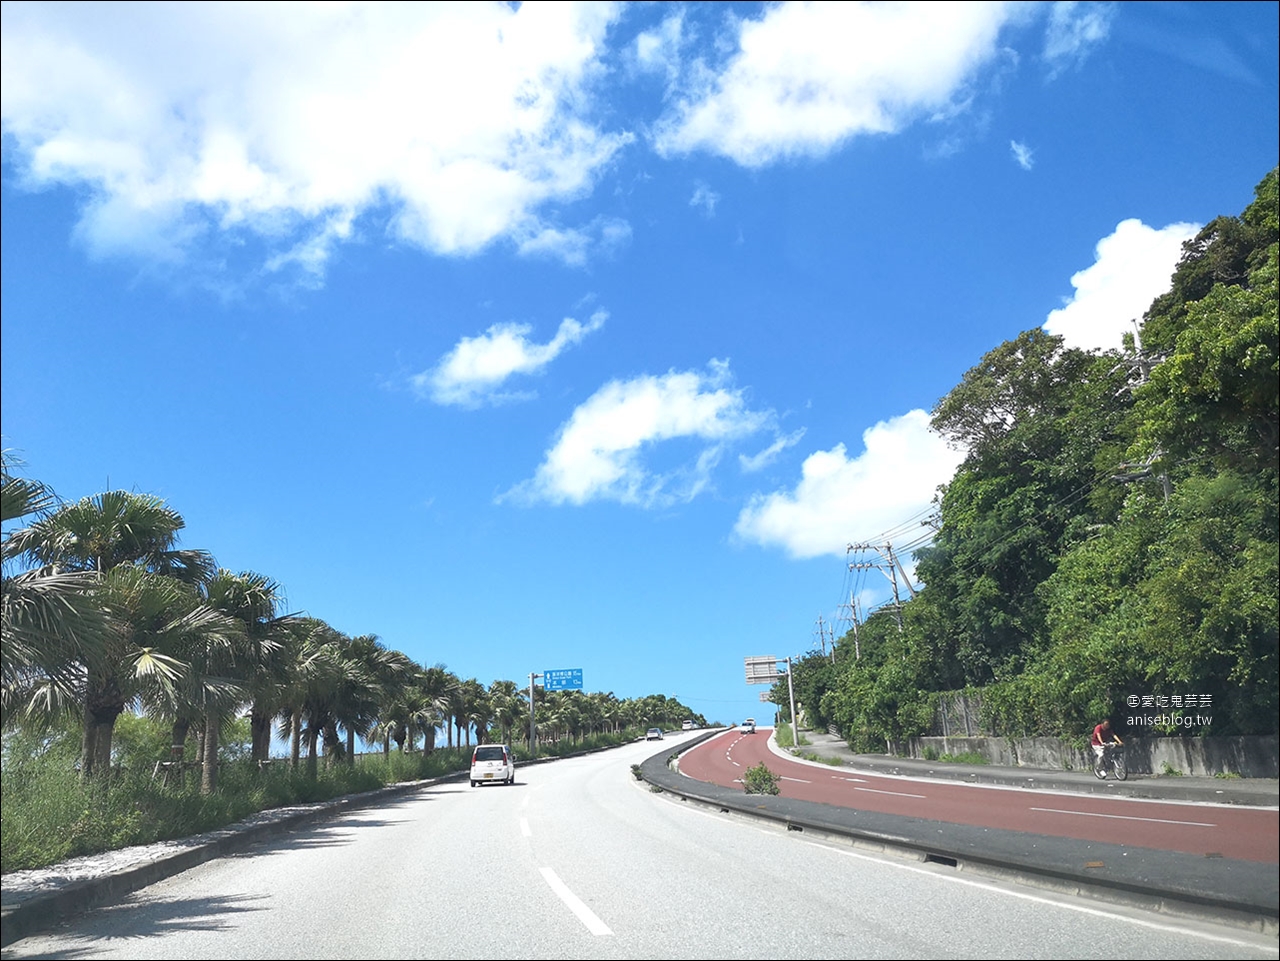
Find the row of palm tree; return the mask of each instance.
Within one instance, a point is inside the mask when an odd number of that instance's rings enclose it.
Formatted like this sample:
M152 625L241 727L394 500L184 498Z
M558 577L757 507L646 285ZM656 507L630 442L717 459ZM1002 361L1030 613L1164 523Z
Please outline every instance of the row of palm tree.
M114 723L124 711L139 710L172 726L172 762L184 763L188 734L196 735L203 791L217 788L219 732L231 718L248 713L253 761L267 762L276 732L289 742L289 762L315 768L319 759L354 761L358 739L391 750L432 752L442 730L449 747L521 738L529 715L528 694L512 681L497 680L486 689L477 679L461 679L441 665L420 665L371 634L349 637L318 618L287 612L283 587L263 574L219 569L208 552L179 548L183 517L158 498L116 489L63 505L44 484L18 476L8 455L3 460L3 523L24 525L3 534L3 720L6 729L72 713L82 725L81 775L89 779L111 770ZM694 714L661 695L629 701L607 694L537 691L538 738L575 740L592 733L656 725L673 726Z

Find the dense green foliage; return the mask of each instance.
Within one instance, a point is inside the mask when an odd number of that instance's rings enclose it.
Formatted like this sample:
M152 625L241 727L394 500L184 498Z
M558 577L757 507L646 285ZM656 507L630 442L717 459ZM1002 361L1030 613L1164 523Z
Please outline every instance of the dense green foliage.
M907 736L934 733L939 703L961 692L980 705L982 726L989 734L1079 736L1104 715L1123 721L1147 695L1175 719L1164 731L1201 734L1268 734L1277 732L1277 553L1278 326L1277 321L1277 176L1274 170L1257 186L1255 202L1239 217L1219 217L1186 244L1169 293L1155 300L1124 350L1089 352L1068 348L1041 329L1031 330L989 352L933 410L933 427L967 455L938 501L940 524L935 542L915 556L923 589L903 609L903 628L882 611L860 626L861 657L855 659L851 636L839 642L832 662L815 654L797 663L794 684L813 724L836 724L855 747L870 750ZM786 704L785 686L778 686L773 700Z

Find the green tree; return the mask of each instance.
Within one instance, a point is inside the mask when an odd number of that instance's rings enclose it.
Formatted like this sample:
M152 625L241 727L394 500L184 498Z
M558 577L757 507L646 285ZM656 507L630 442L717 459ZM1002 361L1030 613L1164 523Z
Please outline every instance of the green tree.
M81 768L85 777L109 769L113 726L122 710L149 687L170 690L188 669L180 654L198 638L225 638L229 626L202 603L189 584L207 578L214 564L206 552L177 548L183 518L156 497L120 491L109 491L61 507L8 537L7 548L35 564L96 576L93 597L111 619L114 628L105 635L101 657L89 658L80 666L82 681L77 696L82 713L84 735Z
M956 669L941 681L955 687L1017 674L1033 646L1044 637L1044 609L1038 591L1064 551L1083 538L1092 525L1110 519L1119 508L1120 495L1108 477L1128 443L1125 428L1130 374L1115 354L1096 355L1063 347L1059 338L1033 329L989 352L934 409L933 427L968 454L940 499L941 528L933 546L917 554L919 575L928 586L923 604L937 608L931 623L949 626L949 643L936 645Z
M32 699L57 702L76 697L85 664L102 656L103 642L110 625L107 616L91 592L98 579L95 572L63 571L52 565L42 565L32 570L16 570L24 553L23 538L13 539L7 526L24 518L48 516L57 503L55 494L43 484L14 474L15 461L7 450L0 461L0 522L6 525L0 542L3 566L0 570L0 599L3 619L0 623L0 674L2 678L2 705L5 727L10 726L12 710L19 704L30 704Z

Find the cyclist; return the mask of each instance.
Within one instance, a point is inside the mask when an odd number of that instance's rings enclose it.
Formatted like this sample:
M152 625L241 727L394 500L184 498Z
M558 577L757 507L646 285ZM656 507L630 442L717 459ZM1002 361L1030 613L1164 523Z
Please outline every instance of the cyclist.
M1104 719L1101 723L1095 726L1091 739L1091 744L1095 757L1095 768L1100 768L1102 764L1107 745L1113 744L1118 745L1123 743L1111 727L1110 719Z

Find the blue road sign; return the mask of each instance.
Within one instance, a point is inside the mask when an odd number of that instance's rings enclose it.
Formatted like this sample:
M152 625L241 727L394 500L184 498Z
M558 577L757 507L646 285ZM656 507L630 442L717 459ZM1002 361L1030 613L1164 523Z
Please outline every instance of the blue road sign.
M583 690L583 669L564 669L562 670L543 670L543 686L545 690Z

